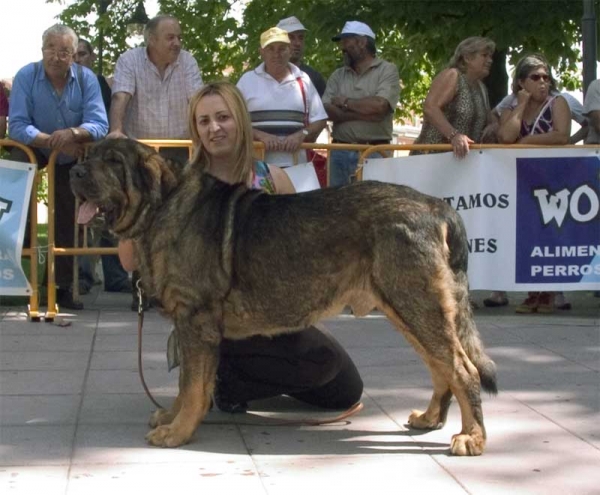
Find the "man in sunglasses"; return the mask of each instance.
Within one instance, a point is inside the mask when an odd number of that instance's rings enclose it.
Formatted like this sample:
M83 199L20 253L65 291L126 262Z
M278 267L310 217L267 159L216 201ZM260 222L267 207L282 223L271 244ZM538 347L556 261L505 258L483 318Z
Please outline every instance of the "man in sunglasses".
M84 143L101 139L108 133L108 121L97 78L93 72L74 63L73 57L78 45L78 37L72 29L59 23L44 31L42 38L42 62L30 63L18 71L14 79L10 99L9 122L10 137L31 147L35 154L40 168L45 167L53 150L59 150L55 171L55 189L56 247L71 247L74 243L74 197L70 189L69 172L83 149ZM57 301L60 307L68 309L83 309L83 304L72 296L73 263L69 257L57 256L56 264ZM25 162L29 161L24 152L16 147L11 152L11 160Z

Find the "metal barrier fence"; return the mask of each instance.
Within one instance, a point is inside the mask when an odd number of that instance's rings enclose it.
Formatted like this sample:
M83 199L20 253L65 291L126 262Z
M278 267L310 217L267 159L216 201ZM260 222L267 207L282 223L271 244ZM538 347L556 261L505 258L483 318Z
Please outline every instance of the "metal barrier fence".
M75 246L56 246L55 241L56 222L54 196L54 173L56 165L56 159L59 153L55 151L50 154L47 166L36 173L30 204L30 248L23 248L23 256L32 258L29 280L33 290L31 294L28 309L28 316L33 321L40 321L41 317L48 321L53 321L59 311L56 298L56 287L55 264L56 256L72 256L74 260L74 278L73 283L74 297L78 297L78 257L84 255L113 255L118 253L117 248L91 247L87 245L87 228L83 227L83 245L79 247L80 239L80 226L74 224ZM39 278L37 266L37 256L39 251L46 246L38 246L37 238L38 232L37 206L38 200L37 194L40 181L43 174L47 174L48 192L48 222L47 253L46 257L47 271L46 285L47 289L47 310L43 315L40 311ZM327 152L327 183L329 183L329 156L331 150L352 150L361 152L368 148L368 145L324 144L317 143L302 144L302 149L313 149ZM156 149L165 148L188 148L191 155L192 145L191 140L142 140L140 141ZM0 140L0 147L6 147L15 146L25 151L31 163L37 164L37 160L32 150L27 146L9 139ZM264 159L265 149L263 144L256 142L254 145L257 158Z
M39 311L38 267L37 262L38 249L37 230L37 192L42 172L38 170L35 175L30 202L30 212L29 216L30 222L30 245L22 250L22 257L30 257L30 274L29 279L32 289L28 310L29 317L34 321L39 321L40 316ZM37 165L37 160L35 154L28 146L10 139L0 139L0 149L8 147L15 147L21 149L27 156L31 164Z
M74 278L73 283L74 297L78 297L78 255L117 255L117 248L88 247L87 242L87 228L83 228L83 245L79 248L79 238L80 226L75 223L75 247L55 246L55 229L56 225L54 197L54 171L58 152L52 152L46 168L36 173L33 190L37 192L41 174L46 173L48 177L48 224L47 277L47 311L43 316L46 321L52 321L58 313L59 309L56 302L55 256L74 256ZM362 167L366 158L373 153L416 150L429 151L452 151L451 145L366 145L305 143L300 148L326 151L327 184L329 184L330 154L333 150L359 151L359 166L356 176L356 180L362 180ZM28 309L28 315L32 321L40 321L39 298L37 264L32 258L30 274L30 282L33 288ZM32 194L30 205L30 222L31 242L30 247L23 250L23 256L33 257L38 252L37 235L37 194ZM173 147L182 148L187 147L191 157L192 142L188 140L140 140L144 143L156 149ZM521 148L544 148L548 146L514 145L477 145L471 147L472 152L482 149ZM32 163L36 163L35 154L26 146L10 140L0 140L0 146L17 146L25 151ZM257 157L264 159L265 150L263 143L254 143ZM563 147L582 147L579 145L567 145ZM588 146L593 149L598 146Z

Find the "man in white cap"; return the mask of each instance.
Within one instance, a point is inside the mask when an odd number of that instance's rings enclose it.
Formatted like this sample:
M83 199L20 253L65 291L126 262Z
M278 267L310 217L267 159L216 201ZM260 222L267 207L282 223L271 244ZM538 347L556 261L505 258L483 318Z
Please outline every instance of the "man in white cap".
M237 86L245 98L252 121L254 140L263 142L266 150L265 161L283 167L306 162L306 153L299 149L303 142L313 142L326 125L327 115L320 98L308 75L290 62L290 42L287 32L274 26L260 35L260 52L263 62L256 68L242 75Z
M391 143L394 111L398 102L400 89L399 76L396 66L376 57L375 34L368 25L357 21L348 21L340 34L331 39L338 42L344 57L344 67L337 69L328 80L323 102L333 126L332 135L334 143L379 145ZM337 186L349 183L356 170L359 156L357 151L333 150L330 159L330 185Z
M313 68L303 63L303 59L305 44L305 35L307 30L295 15L278 21L277 27L286 31L290 41L290 47L291 51L290 62L292 63L308 74L320 97L323 96L326 86L326 82L323 76Z

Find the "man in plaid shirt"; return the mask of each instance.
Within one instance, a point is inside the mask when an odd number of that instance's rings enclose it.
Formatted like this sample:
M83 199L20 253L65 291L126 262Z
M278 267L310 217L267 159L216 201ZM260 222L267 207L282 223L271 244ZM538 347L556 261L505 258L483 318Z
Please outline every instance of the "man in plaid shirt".
M109 119L110 129L109 138L158 139L189 139L188 126L188 103L192 96L203 85L197 62L189 52L182 50L181 29L179 22L175 17L167 15L159 15L150 20L144 30L145 47L139 47L127 51L119 57L115 70ZM188 147L176 148L164 147L158 151L164 156L184 164L189 158ZM139 301L135 286L139 275L135 271L132 276L133 290L132 310L138 310ZM149 302L143 297L143 306L148 308Z
M178 19L168 15L159 15L149 21L144 30L145 47L140 47L129 50L120 56L117 63L114 77L112 101L109 118L110 126L109 137L128 137L136 139L189 139L187 124L188 103L193 94L203 85L197 62L190 53L182 49L181 28ZM183 162L188 160L188 148L163 148L160 153Z

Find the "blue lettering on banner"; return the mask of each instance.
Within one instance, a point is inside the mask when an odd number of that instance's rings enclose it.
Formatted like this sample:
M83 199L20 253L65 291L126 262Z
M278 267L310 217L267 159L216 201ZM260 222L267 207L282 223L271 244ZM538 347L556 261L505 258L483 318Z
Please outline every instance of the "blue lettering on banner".
M600 281L600 160L596 157L558 157L554 158L517 158L516 245L516 283L568 283Z
M3 215L10 212L12 206L12 202L11 200L0 197L0 220L2 220Z

